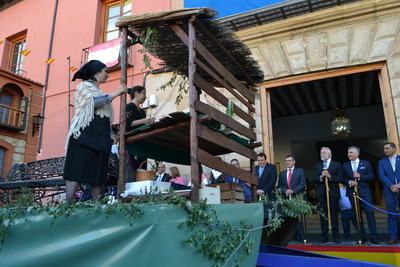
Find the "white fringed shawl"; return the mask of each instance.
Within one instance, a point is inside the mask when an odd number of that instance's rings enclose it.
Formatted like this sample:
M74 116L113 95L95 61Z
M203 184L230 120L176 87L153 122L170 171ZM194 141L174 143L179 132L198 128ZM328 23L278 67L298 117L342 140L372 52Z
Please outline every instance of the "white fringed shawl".
M94 105L94 98L100 96L105 95L105 93L94 84L89 81L84 81L78 85L75 95L75 114L72 121L67 137L65 149L67 149L69 140L72 135L76 140L80 135L82 130L84 130L90 123L93 119L95 114L100 116L102 118L107 116L110 120L110 126L113 118L113 109L111 103L103 105L95 110Z

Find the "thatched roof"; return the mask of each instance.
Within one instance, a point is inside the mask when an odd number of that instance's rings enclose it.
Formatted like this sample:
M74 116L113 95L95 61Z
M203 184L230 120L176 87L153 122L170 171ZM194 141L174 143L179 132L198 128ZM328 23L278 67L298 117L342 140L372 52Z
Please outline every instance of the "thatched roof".
M167 67L177 70L182 74L187 74L188 58L188 51L187 47L168 26L168 24L179 24L187 34L187 22L192 16L196 16L196 20L202 24L231 54L253 80L255 82L263 82L263 74L259 67L257 62L254 60L248 47L235 37L233 33L226 27L222 27L218 21L211 20L215 14L213 10L205 8L193 8L191 9L185 9L173 10L130 16L121 17L115 25L119 27L128 27L131 32L140 35L148 29L153 29L157 32L153 37L151 45L145 45L147 50L157 57L162 60ZM232 73L240 80L246 80L239 68L235 66L230 58L205 34L196 27L196 38ZM203 72L202 75L207 76Z

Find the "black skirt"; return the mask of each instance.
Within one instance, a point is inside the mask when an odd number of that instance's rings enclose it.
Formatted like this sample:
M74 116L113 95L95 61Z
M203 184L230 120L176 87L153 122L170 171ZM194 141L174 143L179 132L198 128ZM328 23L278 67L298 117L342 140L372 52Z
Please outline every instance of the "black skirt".
M96 115L95 116L91 123L82 132L78 139L76 139L72 136L70 137L67 152L63 176L65 180L76 181L76 182L94 184L98 185L106 182L107 178L108 162L111 151L112 141L110 137L110 122L108 118L101 118Z

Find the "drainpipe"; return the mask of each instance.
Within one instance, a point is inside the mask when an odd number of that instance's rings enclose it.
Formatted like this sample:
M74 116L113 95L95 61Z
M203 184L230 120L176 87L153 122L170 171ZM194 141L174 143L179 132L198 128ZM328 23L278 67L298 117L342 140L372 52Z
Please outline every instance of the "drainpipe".
M52 52L54 37L56 21L57 16L58 4L59 0L55 0L55 4L53 16L52 26L50 36L49 47L48 54L48 58L49 60L52 56ZM46 95L48 84L50 69L50 65L52 64L47 64L46 69L45 81L42 93L42 106L41 113L40 115L44 116L46 103ZM41 126L39 130L39 136L38 153L42 152L41 151L42 144L43 130L43 125Z

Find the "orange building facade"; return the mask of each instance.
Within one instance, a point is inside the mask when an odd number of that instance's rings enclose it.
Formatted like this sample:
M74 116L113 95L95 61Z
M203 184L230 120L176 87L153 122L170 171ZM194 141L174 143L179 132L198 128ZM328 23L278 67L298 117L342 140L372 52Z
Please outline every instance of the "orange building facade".
M39 132L37 159L42 159L61 156L65 154L64 145L70 119L73 115L74 92L77 82L69 82L73 74L80 66L86 62L90 48L118 37L119 33L114 24L119 16L137 14L183 7L182 0L163 0L143 1L121 0L71 0L67 1L49 0L0 0L0 25L7 25L0 27L0 68L8 73L12 73L22 79L23 77L37 81L43 85L43 101L36 112L41 113L44 117L43 125ZM134 46L128 59L130 66L128 70L128 86L142 84L146 70L143 61L143 55L138 51L140 47ZM104 91L111 92L119 88L120 70L118 66L113 67L108 81L101 86ZM119 117L119 102L115 100L115 123ZM157 60L153 60L152 64L157 66Z
M15 74L11 72L0 69L0 177L4 177L8 172L13 164L20 162L28 162L36 159L38 148L38 135L39 125L37 120L40 119L39 115L41 111L42 97L42 91L43 85Z

